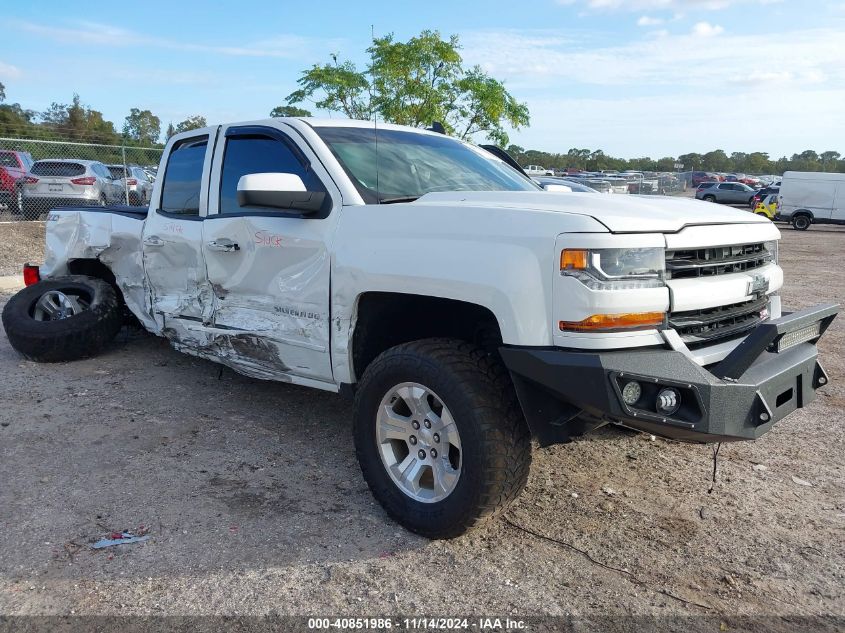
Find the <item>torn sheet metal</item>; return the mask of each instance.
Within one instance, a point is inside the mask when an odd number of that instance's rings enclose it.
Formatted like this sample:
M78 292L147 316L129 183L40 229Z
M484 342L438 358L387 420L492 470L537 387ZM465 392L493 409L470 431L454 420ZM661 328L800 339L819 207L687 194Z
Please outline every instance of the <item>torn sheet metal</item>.
M144 224L143 215L113 213L82 209L53 211L48 215L44 263L41 269L44 278L69 274L69 264L76 260L99 260L111 270L122 293L127 306L146 328L154 332L158 329L147 309L149 290L145 279L141 238Z

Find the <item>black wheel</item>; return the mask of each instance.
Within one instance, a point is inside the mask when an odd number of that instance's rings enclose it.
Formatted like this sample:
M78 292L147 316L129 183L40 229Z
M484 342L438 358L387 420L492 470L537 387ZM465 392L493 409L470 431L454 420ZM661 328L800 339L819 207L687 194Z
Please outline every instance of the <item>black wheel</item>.
M518 496L526 483L531 459L530 436L507 371L500 362L477 347L457 340L430 339L397 346L383 353L370 364L358 386L354 407L354 436L358 460L371 491L390 516L410 530L431 538L452 538L506 509Z
M810 217L804 214L800 214L802 215L797 215L792 218L792 225L794 229L802 231L807 230L811 224L811 220Z
M705 195L704 197L703 195L703 200L709 202L716 202L716 200L715 196L711 195Z
M2 323L12 347L28 359L40 362L53 362L73 360L94 355L102 349L114 338L121 327L123 318L120 303L113 287L103 280L79 275L46 280L25 288L9 299L2 312Z

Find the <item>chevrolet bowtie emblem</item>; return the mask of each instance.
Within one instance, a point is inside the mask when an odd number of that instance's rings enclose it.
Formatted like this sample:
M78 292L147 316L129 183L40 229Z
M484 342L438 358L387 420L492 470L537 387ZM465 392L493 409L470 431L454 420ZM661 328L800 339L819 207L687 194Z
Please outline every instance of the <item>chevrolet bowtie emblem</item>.
M767 277L761 274L754 274L748 282L747 289L747 295L754 295L764 293L769 289L769 281Z

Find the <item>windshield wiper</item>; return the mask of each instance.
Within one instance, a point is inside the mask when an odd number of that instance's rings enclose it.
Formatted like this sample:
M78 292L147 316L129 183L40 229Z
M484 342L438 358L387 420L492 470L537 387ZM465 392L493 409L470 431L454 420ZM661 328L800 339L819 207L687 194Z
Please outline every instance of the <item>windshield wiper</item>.
M379 199L379 203L382 204L401 203L408 202L412 202L418 199L421 196L402 196L400 197L393 197L383 198Z

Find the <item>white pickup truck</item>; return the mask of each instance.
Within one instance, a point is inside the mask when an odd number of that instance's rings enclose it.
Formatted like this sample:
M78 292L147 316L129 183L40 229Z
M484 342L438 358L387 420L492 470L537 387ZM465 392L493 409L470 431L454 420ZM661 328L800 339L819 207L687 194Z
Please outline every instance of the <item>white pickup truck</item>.
M25 268L26 287L6 303L2 321L13 348L34 361L63 361L92 355L108 345L130 312L149 332L167 338L177 350L222 363L257 378L354 393L354 440L365 479L388 513L410 529L431 537L451 537L505 509L527 481L532 439L548 446L611 422L679 440L711 442L758 438L786 415L810 402L828 379L817 359L816 342L839 310L835 304L784 314L778 293L784 279L778 263L778 229L764 217L694 201L644 196L608 196L544 191L515 167L478 147L432 132L367 122L287 118L215 126L177 135L167 142L149 210L128 207L58 208L48 214L45 263Z

